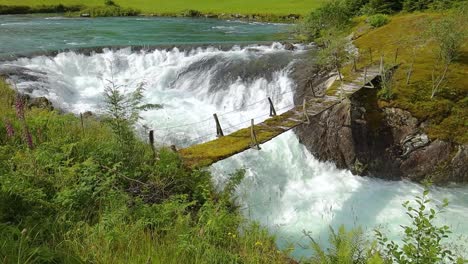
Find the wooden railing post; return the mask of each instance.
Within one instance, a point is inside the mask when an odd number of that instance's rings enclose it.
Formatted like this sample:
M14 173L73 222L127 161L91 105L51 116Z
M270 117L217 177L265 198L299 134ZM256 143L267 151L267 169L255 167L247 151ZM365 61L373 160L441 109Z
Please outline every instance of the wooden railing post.
M260 150L261 149L257 140L257 139L254 127L254 119L251 119L251 148L258 150Z
M365 67L364 70L364 81L363 85L364 87L367 83L367 67Z
M83 115L84 114L80 113L81 129L82 127L83 136L85 134L84 121Z
M277 114L272 101L270 97L268 97L268 99L270 106L270 117L274 116L278 115Z
M406 85L409 85L410 83L411 77L413 72L414 62L415 61L413 61L410 66L410 70L409 68L407 75Z
M216 123L217 137L221 137L225 135L224 134L219 121L217 114L216 113L214 114L213 115Z
M153 160L157 159L156 158L156 151L154 145L155 142L154 137L154 131L152 130L150 130L149 135L149 140L150 146L152 150L153 156Z
M310 119L307 113L306 103L306 99L304 97L303 102L303 111L305 119L304 124L308 124L312 123L310 121Z
M397 62L399 54L399 46L396 50L394 61L395 64L397 64Z
M373 63L373 59L372 48L369 48L370 60L370 64L372 64Z

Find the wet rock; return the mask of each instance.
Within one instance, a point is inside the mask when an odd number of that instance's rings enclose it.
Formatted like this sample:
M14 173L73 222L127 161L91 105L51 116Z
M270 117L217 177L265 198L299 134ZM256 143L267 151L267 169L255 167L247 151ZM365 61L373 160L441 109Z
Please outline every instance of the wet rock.
M87 18L91 17L89 13L84 13L80 14L80 17Z
M453 148L452 144L440 140L436 140L425 148L416 150L409 154L408 158L402 162L401 169L405 176L405 178L408 178L414 181L420 181L426 179L432 179L433 181L440 182L446 170L442 168L445 167L450 160L450 158Z
M383 110L386 118L386 122L392 130L392 134L396 142L401 142L409 136L418 132L418 120L412 116L409 112L398 108L386 108Z
M290 51L294 51L296 49L294 45L292 43L286 42L287 43L283 43L284 49Z
M93 112L89 111L87 111L83 113L82 116L84 118L89 118L94 116Z
M51 102L46 98L45 97L29 98L29 96L27 96L28 106L30 108L34 108L32 107L38 108L50 110L53 110L54 108Z
M402 157L405 157L410 153L416 150L429 144L430 142L429 137L425 134L417 134L415 135L411 135L406 137L402 142L403 152Z
M450 181L455 181L468 182L468 145L458 145L457 148L456 153L452 160L451 159L450 166L453 168L449 170L450 174L450 175L448 179L445 180Z

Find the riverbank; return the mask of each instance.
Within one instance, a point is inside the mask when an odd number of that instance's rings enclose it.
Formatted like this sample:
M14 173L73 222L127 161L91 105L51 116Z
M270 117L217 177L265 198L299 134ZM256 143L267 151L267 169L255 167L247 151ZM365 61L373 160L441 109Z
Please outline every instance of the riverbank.
M20 1L0 0L0 14L55 13L61 13L70 16L88 16L92 17L105 16L135 16L139 15L144 16L179 17L199 17L229 19L242 19L258 21L279 22L293 22L306 15L309 11L318 7L321 2L320 0L310 1L296 1L292 3L277 0L273 1L260 1L250 2L245 0L233 2L223 2L206 0L202 1L190 2L178 0L157 2L144 0L136 2L130 1L117 1L112 5L105 5L100 1L89 1L85 6L79 1L67 0L69 1L44 1L40 2L24 0Z

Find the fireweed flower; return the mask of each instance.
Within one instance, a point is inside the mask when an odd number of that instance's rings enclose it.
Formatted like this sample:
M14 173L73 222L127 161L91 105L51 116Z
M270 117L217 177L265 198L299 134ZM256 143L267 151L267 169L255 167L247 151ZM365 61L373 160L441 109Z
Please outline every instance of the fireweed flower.
M10 138L14 137L15 132L12 124L9 120L5 120L6 132L8 137Z
M16 98L15 105L16 112L18 119L23 120L25 119L25 115L24 110L25 104L24 100L22 96L18 95Z
M33 149L34 147L32 136L29 130L30 129L25 128L24 134L25 140L27 144L30 149Z

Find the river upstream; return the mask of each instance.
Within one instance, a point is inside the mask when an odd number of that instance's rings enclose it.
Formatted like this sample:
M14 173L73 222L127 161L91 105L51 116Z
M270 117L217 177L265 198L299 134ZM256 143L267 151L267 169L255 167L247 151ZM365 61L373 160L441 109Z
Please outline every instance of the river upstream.
M145 112L140 130L147 128L155 129L157 144L183 147L215 138L215 128L211 115L217 112L227 133L246 126L252 117L258 122L268 118L268 105L265 99L271 97L280 113L292 108L295 83L291 73L295 61L306 58L306 50L314 47L297 46L293 52L278 42L287 36L289 26L285 25L209 19L165 18L116 18L78 19L38 16L0 16L0 72L6 73L20 91L36 96L46 96L57 107L76 114L86 111L99 112L102 105L102 93L109 80L128 89L144 85L146 102L162 104L164 109ZM422 192L422 186L406 181L390 182L372 178L353 176L349 171L337 169L333 164L320 162L300 144L294 132L290 131L263 145L260 151L250 150L210 166L215 183L221 187L231 173L240 168L246 168L246 176L238 189L238 201L246 217L259 222L275 234L280 248L295 247L294 255L298 257L311 255L311 250L302 248L309 243L302 231L310 231L312 236L326 246L329 226L336 228L342 224L350 228L360 226L369 234L378 226L395 239L402 234L401 225L410 223L401 204ZM450 225L454 233L451 239L463 248L468 242L468 188L464 186L432 187L431 196L437 204L447 197L451 205L438 221Z

